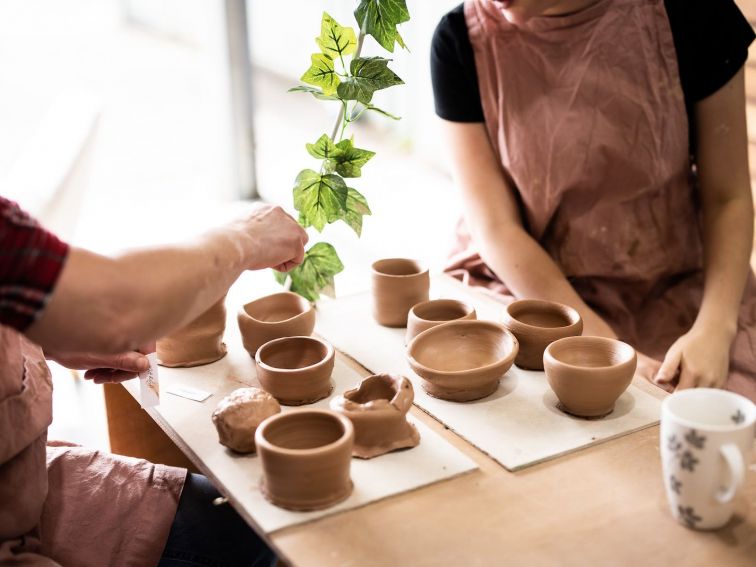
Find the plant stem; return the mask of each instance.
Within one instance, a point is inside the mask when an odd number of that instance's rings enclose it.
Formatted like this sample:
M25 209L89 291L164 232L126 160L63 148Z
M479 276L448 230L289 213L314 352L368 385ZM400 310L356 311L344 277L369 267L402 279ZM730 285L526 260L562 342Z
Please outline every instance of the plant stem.
M334 142L341 126L342 132L342 137L345 126L344 121L346 113L346 104L342 104L341 108L332 132L331 138ZM359 57L361 52L366 34L362 29L359 35L357 48L355 54L353 55L353 59Z

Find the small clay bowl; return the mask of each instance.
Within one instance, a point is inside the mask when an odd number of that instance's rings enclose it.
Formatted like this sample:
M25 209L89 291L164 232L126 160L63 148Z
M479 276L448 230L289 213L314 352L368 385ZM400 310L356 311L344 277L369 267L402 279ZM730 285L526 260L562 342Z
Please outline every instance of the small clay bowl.
M391 258L375 261L372 266L372 309L374 319L381 325L389 327L406 327L409 310L415 305L428 300L430 283L428 269L421 266L416 260L401 258Z
M238 324L241 332L244 347L253 358L259 347L271 340L283 337L300 336L309 336L313 331L315 324L315 313L314 309L308 300L292 292L281 292L260 298L245 305L240 309L237 315Z
M330 405L331 409L344 415L352 421L355 429L355 440L353 455L360 458L369 459L395 450L417 446L421 439L415 426L407 421L406 416L413 403L414 393L411 382L403 376L394 374L377 374L364 379L358 386L331 400Z
M274 505L293 510L303 511L327 508L345 499L351 494L353 486L350 476L350 469L354 436L353 424L345 417L332 411L316 409L286 411L266 419L256 430L255 441L263 472L261 487L264 496Z
M450 299L436 299L423 302L413 306L408 315L407 326L407 332L405 338L405 344L409 343L418 334L428 329L443 323L455 320L473 320L477 318L475 309L471 306L461 301Z
M546 349L544 355L544 367L549 384L559 399L563 410L576 416L596 418L608 415L613 410L615 402L631 383L636 367L637 358L635 350L629 345L619 340L601 337L578 336L564 338L551 343Z
M283 405L300 405L312 403L328 396L332 390L331 376L334 366L334 350L331 345L317 338L305 336L277 338L264 344L256 352L255 359L257 370L257 377L262 387Z
M518 340L520 348L514 363L521 368L532 370L543 370L543 357L544 351L549 344L559 339L570 336L577 336L582 333L583 323L579 313L571 307L558 303L548 301L531 299L522 299L514 302L506 306L503 323L508 330L513 333Z
M449 322L429 329L416 336L407 348L407 356L410 366L423 380L422 386L429 395L443 399L461 402L483 398L491 394L497 389L500 378L510 369L518 351L517 339L502 325L488 321L469 320Z
M157 341L156 348L159 365L167 367L192 367L212 363L224 357L227 351L226 345L222 341L226 323L225 295L206 311L184 327Z

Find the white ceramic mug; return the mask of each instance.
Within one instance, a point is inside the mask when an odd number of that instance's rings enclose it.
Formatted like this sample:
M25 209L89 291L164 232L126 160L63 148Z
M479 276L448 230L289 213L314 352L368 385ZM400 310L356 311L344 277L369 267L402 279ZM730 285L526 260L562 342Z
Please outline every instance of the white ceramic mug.
M662 402L661 433L660 442L664 485L673 516L689 528L702 529L714 529L726 525L733 513L733 500L743 486L756 431L756 405L743 396L723 390L701 388L675 392Z

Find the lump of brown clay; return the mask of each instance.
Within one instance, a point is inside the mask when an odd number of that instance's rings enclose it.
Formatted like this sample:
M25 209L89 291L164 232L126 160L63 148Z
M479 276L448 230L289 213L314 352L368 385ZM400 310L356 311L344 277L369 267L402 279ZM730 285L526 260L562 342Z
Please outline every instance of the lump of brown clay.
M292 292L281 292L260 298L245 305L239 310L237 317L244 347L253 358L260 346L274 339L295 336L309 336L313 331L315 324L315 311L308 300Z
M392 374L378 374L364 379L357 388L348 391L330 401L331 409L348 417L354 426L355 432L353 456L366 459L372 458L395 450L417 446L420 441L420 436L415 426L407 421L406 416L413 402L414 394L411 382L403 376Z
M546 348L549 344L559 339L570 336L577 336L582 333L583 323L581 318L577 311L571 307L558 303L542 300L523 299L514 302L506 306L504 316L504 325L515 335L519 343L519 351L514 363L523 369L538 370L543 370L543 355Z
M414 338L407 348L407 359L414 372L423 379L422 388L432 396L451 401L464 402L483 398L491 394L497 389L499 381L512 365L518 351L517 339L501 325L488 321L464 320L448 322L425 331Z
M181 329L157 341L156 347L159 365L170 367L192 367L212 363L223 357L227 353L226 345L222 341L226 319L225 300L224 296L199 317Z
M351 494L353 486L350 476L351 457L354 439L354 427L349 419L333 411L314 409L299 409L273 416L264 421L256 431L255 440L263 471L261 490L266 499L276 506L301 511L327 508L345 499Z
M374 319L381 325L391 327L406 327L409 310L418 303L428 301L430 281L428 269L421 266L417 261L403 258L390 258L376 261L372 266L372 307Z
M219 442L223 445L239 453L248 453L255 452L255 433L258 426L267 418L280 412L281 408L278 402L269 394L261 389L249 387L235 390L221 400L212 416L212 420L218 432Z

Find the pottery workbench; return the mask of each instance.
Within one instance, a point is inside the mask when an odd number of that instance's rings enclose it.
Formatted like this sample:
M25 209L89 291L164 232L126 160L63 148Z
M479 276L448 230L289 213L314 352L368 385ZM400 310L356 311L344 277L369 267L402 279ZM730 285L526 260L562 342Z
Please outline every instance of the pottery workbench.
M657 426L646 428L512 473L415 406L410 415L476 463L477 469L421 488L305 523L265 533L242 503L232 498L231 503L289 564L299 566L381 565L448 566L471 565L652 565L756 565L756 480L753 465L749 471L745 490L737 504L738 514L725 528L712 532L693 532L678 524L669 513L662 483ZM182 435L189 415L178 424L151 410L150 415L199 470L212 478L222 493L226 492L212 461L203 460L198 440L218 439L211 420L196 420L191 435ZM337 352L337 359L364 377L371 373L347 356ZM665 394L636 378L634 385L659 398ZM139 387L133 383L126 388L135 396Z

